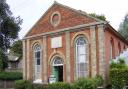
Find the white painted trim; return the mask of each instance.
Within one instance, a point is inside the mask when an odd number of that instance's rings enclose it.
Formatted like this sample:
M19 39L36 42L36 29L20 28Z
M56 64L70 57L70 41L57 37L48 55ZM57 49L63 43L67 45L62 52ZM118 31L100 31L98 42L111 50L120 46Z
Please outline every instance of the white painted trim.
M58 26L61 20L61 13L60 15L59 11L54 11L56 12L53 12L50 19L50 23L55 27ZM58 19L57 23L55 23L51 20L53 20L53 16L57 14L59 17L59 21Z
M72 31L73 30L74 32L75 28L77 30L82 30L78 28L93 26L94 25L106 24L107 23L99 22L92 22L94 23L84 24L78 25L71 27L66 28L57 30L56 31L46 32L44 33L31 36L25 37L22 39L28 39L40 36L53 34L56 33L68 31Z

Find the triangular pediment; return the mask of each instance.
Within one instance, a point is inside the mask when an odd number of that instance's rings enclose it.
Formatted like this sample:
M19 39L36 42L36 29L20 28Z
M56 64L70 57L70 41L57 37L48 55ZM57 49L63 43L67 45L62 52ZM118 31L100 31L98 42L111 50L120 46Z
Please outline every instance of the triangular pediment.
M74 9L69 7L56 2L54 2L54 3L44 14L39 20L32 28L27 34L25 37L33 36L38 35L43 33L57 30L71 27L79 25L92 23L96 22L100 22L101 20L95 18L90 16L84 12L79 10Z

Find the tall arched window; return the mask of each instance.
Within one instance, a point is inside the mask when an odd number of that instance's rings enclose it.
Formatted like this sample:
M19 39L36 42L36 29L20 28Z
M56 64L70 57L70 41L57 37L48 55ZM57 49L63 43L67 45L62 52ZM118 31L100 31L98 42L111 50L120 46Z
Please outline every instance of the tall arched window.
M126 48L124 43L124 45L124 51Z
M37 44L37 45L34 46L34 58L35 72L35 79L40 79L41 77L41 46Z
M76 72L77 78L84 77L86 77L87 73L87 60L86 57L87 59L87 55L86 48L87 50L86 43L86 39L85 41L84 37L79 37L76 42Z
M122 53L121 52L121 46L119 41L118 43L118 54Z
M110 60L112 60L113 59L115 55L114 48L114 42L113 38L111 38L110 43Z

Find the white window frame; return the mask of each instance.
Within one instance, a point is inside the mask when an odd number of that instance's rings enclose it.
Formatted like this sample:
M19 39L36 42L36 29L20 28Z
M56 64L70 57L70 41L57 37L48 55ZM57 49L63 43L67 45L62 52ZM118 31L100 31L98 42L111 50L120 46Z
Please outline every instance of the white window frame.
M41 68L42 70L41 65L42 67L41 58L42 54L41 50L41 46L38 44L37 43L34 47L34 67L35 71L34 69L35 76L35 80L42 78L41 77ZM39 58L36 56L38 51L39 53L40 51L40 57ZM38 61L37 61L38 59L40 63L38 65Z
M79 37L76 41L75 45L76 53L76 76L77 78L86 77L87 75L87 42L84 37ZM85 48L85 52L84 52L80 54L78 52L79 47L84 47ZM85 59L84 57L85 61L84 59L83 62L77 62L80 60L78 59L80 55L84 55ZM78 43L81 38L84 42L84 44L82 45L78 45ZM80 66L81 64L85 64L82 66L85 67L83 71L82 72ZM82 76L80 75L85 74Z

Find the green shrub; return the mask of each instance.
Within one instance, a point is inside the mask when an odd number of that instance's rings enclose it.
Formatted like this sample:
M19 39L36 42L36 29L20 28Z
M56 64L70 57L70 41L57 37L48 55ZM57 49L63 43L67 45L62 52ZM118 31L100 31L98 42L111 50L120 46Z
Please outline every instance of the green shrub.
M104 82L104 81L101 75L96 75L95 79L94 80L96 84L96 86L102 86Z
M48 85L46 84L33 84L33 89L48 89Z
M127 68L127 65L126 65L124 60L123 59L119 59L119 61L120 62L116 63L112 61L112 63L110 65L111 70L113 68L118 68L122 69L123 68Z
M70 89L70 84L62 82L55 82L57 83L47 84L49 85L39 84L33 84L33 89Z
M102 86L103 84L103 80L102 76L98 75L94 78L82 78L78 80L72 84L71 85L71 89L97 89L98 86Z
M15 81L14 89L32 89L32 85L31 82L30 82L26 80L19 80Z
M123 58L119 58L119 64L124 64L125 66L125 59Z
M43 84L33 84L28 81L24 80L19 80L15 82L15 89L97 89L97 87L102 85L103 84L103 80L101 76L97 75L99 76L97 76L94 78L82 78L71 84L63 82L58 82L50 84L45 85Z
M110 70L110 78L113 89L123 89L124 86L128 84L128 68L121 69L115 68L114 68Z
M48 89L70 89L70 84L63 82L56 82L58 83L53 83L48 85Z
M115 63L113 61L110 66L110 81L113 89L124 89L122 88L126 85L128 85L128 67L125 63L124 59L123 58L119 58L119 62Z
M17 80L22 79L22 73L18 72L0 72L0 80Z

